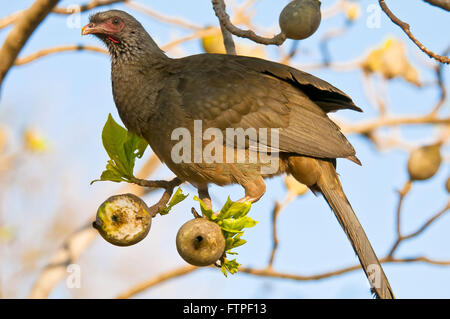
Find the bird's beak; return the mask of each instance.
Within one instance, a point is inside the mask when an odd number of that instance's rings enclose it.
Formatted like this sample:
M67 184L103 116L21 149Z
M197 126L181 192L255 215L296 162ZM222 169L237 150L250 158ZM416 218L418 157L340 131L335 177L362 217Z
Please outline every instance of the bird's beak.
M97 25L94 23L90 23L81 28L82 30L81 34L84 35L93 34L104 33L105 31L101 26Z

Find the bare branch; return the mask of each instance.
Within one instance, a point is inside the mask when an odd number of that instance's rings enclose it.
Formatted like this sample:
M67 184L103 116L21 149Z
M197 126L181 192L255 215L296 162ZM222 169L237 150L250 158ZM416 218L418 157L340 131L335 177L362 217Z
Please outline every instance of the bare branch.
M423 0L426 2L434 6L441 7L439 8L443 9L447 11L450 11L450 0Z
M279 242L277 234L277 219L279 215L288 205L296 196L293 192L288 192L288 194L285 199L281 204L276 201L275 200L275 205L272 212L272 240L273 244L271 254L269 259L268 268L272 268Z
M216 13L216 14L219 18L220 26L222 34L224 46L226 50L227 54L236 55L236 48L232 37L232 33L227 29L223 20L222 21L217 13L218 11L225 13L225 5L224 1L221 5L220 1L219 1L212 0L212 2L213 8ZM229 20L229 15L228 18ZM231 25L231 20L230 23Z
M81 5L77 8L73 7L67 8L60 7L56 7L51 11L54 13L67 15L72 14L78 12L84 12L104 5L108 5L121 2L128 1L126 0L93 0L87 4ZM0 29L12 24L25 12L21 10L10 15L0 19Z
M23 47L33 32L37 27L45 18L59 1L57 0L36 0L30 8L24 11L18 18L13 29L11 31L4 42L2 47L0 50L0 88L5 77L9 70L13 65L16 58Z
M233 40L231 32L227 30L225 26L221 23L220 25L223 38L223 41L227 54L233 55L237 55L236 50L235 44Z
M388 257L392 257L402 240L401 223L401 218L402 208L403 202L405 198L410 191L411 190L412 182L411 180L408 180L405 184L403 188L398 192L399 194L399 198L397 206L396 217L396 228L397 238L390 251L388 254Z
M226 8L224 0L211 0L213 5L214 11L220 22L228 31L235 35L240 37L247 38L257 43L268 45L272 44L280 46L287 39L283 32L276 35L272 38L267 38L259 36L251 30L243 30L233 25L228 14L226 12Z
M23 13L23 11L19 11L7 16L0 19L0 29L1 29L10 25L14 23L19 16Z
M121 294L116 298L121 299L128 299L145 290L148 289L168 280L183 276L192 272L200 268L195 266L187 265L167 272L159 275L141 283Z
M440 98L436 105L431 113L432 115L436 115L444 104L447 98L447 91L446 86L444 83L444 79L442 69L443 69L443 65L438 63L435 67L435 74L437 79L437 83L440 91ZM443 54L447 56L450 51L450 45L444 52Z
M80 5L79 9L75 10L72 6L71 8L55 7L52 11L57 14L72 14L78 12L83 12L88 11L95 8L106 5L109 5L126 1L127 0L93 0L88 3L81 5Z
M372 121L366 123L351 125L342 124L342 129L344 133L353 133L366 134L376 129L383 127L395 126L404 125L433 124L446 125L450 125L450 118L440 118L433 116L427 115L420 117L390 117L378 118Z
M389 253L388 252L388 257L392 257L395 252L398 248L400 244L404 241L418 236L428 229L428 227L450 210L450 202L448 202L446 206L441 210L430 218L415 231L407 235L402 235L400 231L400 222L399 217L397 219L397 238ZM398 208L397 215L400 216L401 210L401 202L406 195L405 196L401 196L399 202Z
M446 206L440 211L427 220L425 223L414 232L408 235L403 236L403 240L404 240L419 236L422 233L433 223L440 218L446 213L450 210L450 202L448 202Z
M332 271L319 274L311 275L301 275L279 272L269 268L262 269L258 269L246 267L240 267L239 272L257 276L267 277L288 279L300 281L311 281L324 279L344 274L353 271L357 270L361 268L361 264L356 264L356 265ZM437 265L450 265L450 261L443 261L435 260L422 256L417 257L405 258L391 258L387 257L380 259L380 264L389 263L407 263L422 262Z
M390 10L386 4L384 0L379 0L379 3L382 9L391 20L394 23L400 27L417 46L430 57L442 63L449 64L450 62L450 58L445 56L438 55L427 48L419 41L415 37L412 33L410 29L410 25L404 22L394 15Z
M203 27L192 23L183 19L172 17L165 16L153 10L146 6L134 1L126 1L125 4L132 9L140 11L155 19L156 20L167 23L172 24L193 30L199 30L203 29Z
M165 190L160 200L154 205L149 208L149 214L154 217L166 206L170 199L172 195L174 188L182 183L180 179L176 177L170 181L151 181L132 177L131 182L140 186L152 189L157 188L164 188Z
M53 289L67 274L67 266L75 262L95 238L97 237L98 233L92 226L92 221L88 221L84 226L73 233L66 239L61 247L54 255L47 266L42 270L32 288L28 298L36 299L47 298Z
M42 271L34 284L28 298L47 298L53 289L67 274L66 266L76 261L92 242L97 237L98 233L92 226L92 221L88 221L82 228L75 232L66 239L61 247L53 256L53 257L49 263ZM146 177L152 174L159 166L160 162L156 155L152 155L146 163L141 169L137 175L142 177ZM122 188L122 193L133 193L140 196L145 190L144 188L131 184L127 184Z
M16 66L24 65L42 57L53 54L57 53L73 51L89 51L107 54L107 51L99 47L94 46L78 45L69 45L65 46L61 46L40 50L23 58L17 58L14 64Z
M276 271L270 267L259 269L247 267L239 267L239 273L244 273L255 276L286 279L301 281L312 281L330 278L351 272L361 268L361 264L355 264L355 265L331 271L313 275L302 275L280 272ZM130 298L148 289L168 280L186 275L196 270L202 269L198 267L188 265L166 272L141 283L119 295L118 298L123 299ZM444 261L434 260L424 256L418 256L420 257L398 258L393 258L387 257L380 259L380 263L416 263L421 262L436 265L446 266L450 265L450 261ZM216 267L204 267L203 269L216 269Z

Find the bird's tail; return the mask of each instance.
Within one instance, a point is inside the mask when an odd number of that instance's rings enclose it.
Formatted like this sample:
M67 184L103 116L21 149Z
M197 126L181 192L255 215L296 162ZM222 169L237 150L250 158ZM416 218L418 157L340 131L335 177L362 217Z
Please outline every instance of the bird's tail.
M382 267L365 233L344 192L334 167L332 163L325 161L320 161L320 165L322 169L322 173L316 186L322 194L331 208L346 234L353 248L359 259L363 269L372 287L372 292L376 294L378 298L385 299L394 299L394 294Z

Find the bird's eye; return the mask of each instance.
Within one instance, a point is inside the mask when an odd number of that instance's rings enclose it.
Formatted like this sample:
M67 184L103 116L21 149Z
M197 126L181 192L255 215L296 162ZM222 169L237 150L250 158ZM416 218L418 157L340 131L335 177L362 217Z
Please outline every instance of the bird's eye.
M118 18L114 18L112 22L112 23L116 25L119 24L119 19Z

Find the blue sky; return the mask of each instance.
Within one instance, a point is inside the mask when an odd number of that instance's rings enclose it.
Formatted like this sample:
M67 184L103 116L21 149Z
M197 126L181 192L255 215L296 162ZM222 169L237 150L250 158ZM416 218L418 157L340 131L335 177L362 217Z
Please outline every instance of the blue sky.
M38 196L20 205L11 200L2 204L15 217L10 219L20 227L28 218L23 208L32 205L36 207L34 214L45 216L45 211L56 207L61 199L52 196L63 175L70 179L78 209L77 226L87 219L108 194L117 191L119 185L111 183L96 183L90 187L89 182L99 176L106 162L106 155L101 144L100 133L109 112L119 119L112 99L109 58L97 53L78 52L58 54L11 70L3 85L0 103L0 124L7 124L17 133L29 126L37 127L51 142L51 166L45 165L35 173L44 175L49 185L41 190L47 197ZM155 219L150 234L142 243L125 249L114 247L98 238L79 261L85 275L83 283L87 297L113 297L131 285L158 273L184 264L176 252L174 237L177 230L189 217L190 206L196 205L191 196L169 215ZM380 153L362 137L349 135L363 166L359 167L348 161L338 160L338 170L348 196L378 255L384 255L393 243L395 230L394 217L397 200L396 190L402 187L407 178L406 163L409 154L395 149ZM278 219L280 246L274 266L276 270L306 275L323 272L354 264L357 260L345 236L324 200L310 193L294 201ZM334 278L315 282L300 282L254 277L244 274L225 277L218 271L206 269L157 287L139 296L152 298L167 297L190 298L369 298L368 286L361 270ZM362 16L346 34L330 42L333 61L344 62L358 58L391 35L405 41L410 59L424 80L433 80L433 74L420 63L426 57L383 14L380 28L366 28L367 7L377 1L362 0ZM391 264L383 266L397 296L401 298L450 298L450 268L417 264ZM238 261L244 265L262 268L267 264L271 247L271 212L273 201L284 199L285 191L281 177L267 181L267 194L252 207L251 216L260 223L245 233L248 243L239 249ZM440 30L450 30L450 21L444 12L421 1L393 1L388 2L393 12L411 24L415 35L436 52L441 52L449 45L447 36ZM413 231L425 220L444 206L448 196L443 186L449 174L448 164L444 164L432 180L416 184L404 204L404 232ZM100 46L100 42L92 37L80 37L80 29L66 27L66 16L50 15L36 31L23 50L21 56L52 46L81 43ZM438 92L434 87L419 89L401 80L391 80L388 88L389 104L394 114L424 115L438 99ZM443 260L450 260L450 217L446 216L417 239L404 243L398 251L400 257L422 255ZM311 71L348 93L365 112L360 113L345 111L337 115L350 121L368 120L375 115L363 91L360 71L339 72L324 69ZM179 16L201 25L218 25L209 1L145 1L140 2L169 16ZM324 21L316 34L300 43L301 54L294 59L296 65L318 62L319 40L328 30L344 23L344 17L340 15ZM125 8L141 21L160 46L166 43L173 37L187 34L186 30L156 21L141 13ZM260 0L253 22L262 27L277 30L278 15L287 1ZM435 131L431 128L412 126L401 131L408 139L430 142ZM242 190L236 186L221 188L213 186L210 191L217 200L214 204L218 208L229 194L234 200L242 196ZM29 6L33 1L5 1L0 4L1 17ZM202 52L199 41L192 41L181 46L187 55ZM61 284L51 297L76 297ZM164 167L155 174L159 178L167 178L172 174ZM268 49L270 58L276 59L276 49L272 47ZM187 185L181 188L194 196L195 190ZM118 271L124 267L132 272L125 277ZM145 197L149 204L157 199L158 194ZM7 36L7 30L0 30L0 43ZM327 7L336 1L323 0L322 7ZM81 24L88 22L88 14L82 14ZM447 103L441 114L449 115ZM60 5L68 5L77 1L62 1ZM26 296L27 286L19 290ZM448 68L443 73L448 83ZM290 48L289 40L284 46Z

